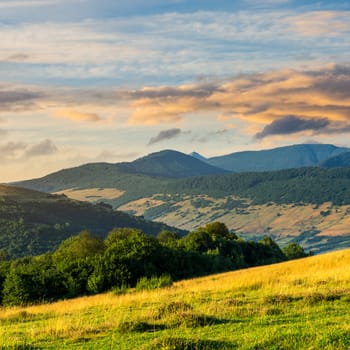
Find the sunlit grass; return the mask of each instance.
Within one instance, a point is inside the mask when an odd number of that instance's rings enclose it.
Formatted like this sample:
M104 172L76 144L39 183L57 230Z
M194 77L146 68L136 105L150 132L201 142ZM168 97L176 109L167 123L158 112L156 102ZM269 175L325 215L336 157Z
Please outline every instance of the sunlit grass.
M122 295L110 293L47 304L24 307L2 308L0 312L0 348L11 349L209 349L350 349L350 249L337 252L279 264L248 269L179 282L168 288L138 292L131 290Z

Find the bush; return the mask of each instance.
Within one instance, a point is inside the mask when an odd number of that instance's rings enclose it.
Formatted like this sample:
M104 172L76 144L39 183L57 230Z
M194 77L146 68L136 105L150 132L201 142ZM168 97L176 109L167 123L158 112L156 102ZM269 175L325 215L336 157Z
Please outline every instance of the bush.
M287 259L289 260L301 258L308 256L308 255L304 250L298 243L292 242L283 248L283 252Z

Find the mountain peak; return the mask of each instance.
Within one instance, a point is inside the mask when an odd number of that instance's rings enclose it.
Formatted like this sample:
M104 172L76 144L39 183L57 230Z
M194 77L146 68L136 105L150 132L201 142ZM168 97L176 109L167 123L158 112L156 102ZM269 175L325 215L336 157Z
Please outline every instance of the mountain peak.
M178 178L226 173L228 171L207 164L201 160L178 151L170 150L161 150L163 151L156 152L135 160L136 161L125 163L120 163L121 167L126 170L147 175L174 178Z
M190 156L205 162L206 160L206 158L197 152L193 151L195 152L192 152L189 154Z

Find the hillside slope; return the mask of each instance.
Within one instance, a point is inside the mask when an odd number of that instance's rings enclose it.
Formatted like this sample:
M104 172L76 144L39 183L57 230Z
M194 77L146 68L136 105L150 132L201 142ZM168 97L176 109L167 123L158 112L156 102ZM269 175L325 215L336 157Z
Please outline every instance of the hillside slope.
M336 155L349 151L349 149L332 145L322 144L300 144L289 146L276 148L268 150L239 152L217 157L208 158L206 162L211 165L231 171L239 172L256 171L267 171L314 166L327 159Z
M62 301L57 303L25 307L1 308L0 313L2 337L0 337L0 346L4 348L41 349L115 349L132 350L136 349L153 350L170 348L207 350L258 349L282 349L286 350L305 349L320 349L337 350L350 348L349 317L350 273L350 249L289 262L237 271L179 282L168 288L139 292L131 291L121 295L113 293Z
M320 205L308 204L282 204L270 203L255 205L248 199L233 196L213 197L202 195L182 196L178 195L161 197L157 195L131 202L120 207L119 209L137 215L143 215L148 219L161 222L184 229L192 230L202 226L209 222L218 221L225 223L229 229L248 239L254 238L259 239L266 235L272 236L277 243L282 246L290 242L296 242L300 244L307 250L317 253L350 247L350 205L338 206L328 202Z
M110 230L116 227L132 227L142 229L146 233L155 235L164 229L171 229L164 224L154 223L119 211L115 211L110 207L102 203L97 205L89 203L72 200L62 195L53 195L16 187L0 185L0 249L5 249L10 256L23 256L33 254L38 254L55 249L62 240L83 230L89 230L98 235L105 237ZM170 228L174 231L177 229Z
M320 166L323 167L327 168L346 167L350 167L350 152L347 152L330 158L320 163Z
M63 171L63 177L59 173L28 183L42 188L49 185L55 188L62 188L62 178L66 180L67 188L57 192L76 199L94 202L102 201L128 213L143 216L147 219L155 220L184 229L192 230L209 222L220 220L227 224L229 228L243 235L259 236L270 233L281 244L291 241L297 241L303 244L305 249L321 252L350 246L350 168L327 169L323 168L303 168L266 172L214 175L181 179L170 179L151 177L146 175L121 172L115 172L106 178L98 175L99 165L86 166ZM95 170L89 173L93 175L94 181L82 173L79 178L79 171L91 168Z

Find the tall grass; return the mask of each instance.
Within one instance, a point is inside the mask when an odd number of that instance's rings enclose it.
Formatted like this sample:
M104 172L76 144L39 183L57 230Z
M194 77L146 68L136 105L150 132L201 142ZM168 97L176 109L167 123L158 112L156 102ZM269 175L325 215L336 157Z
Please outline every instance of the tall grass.
M108 293L50 304L0 309L0 349L189 349L350 349L350 249L279 264L243 270L178 282L167 288L141 291L129 290L123 294Z

